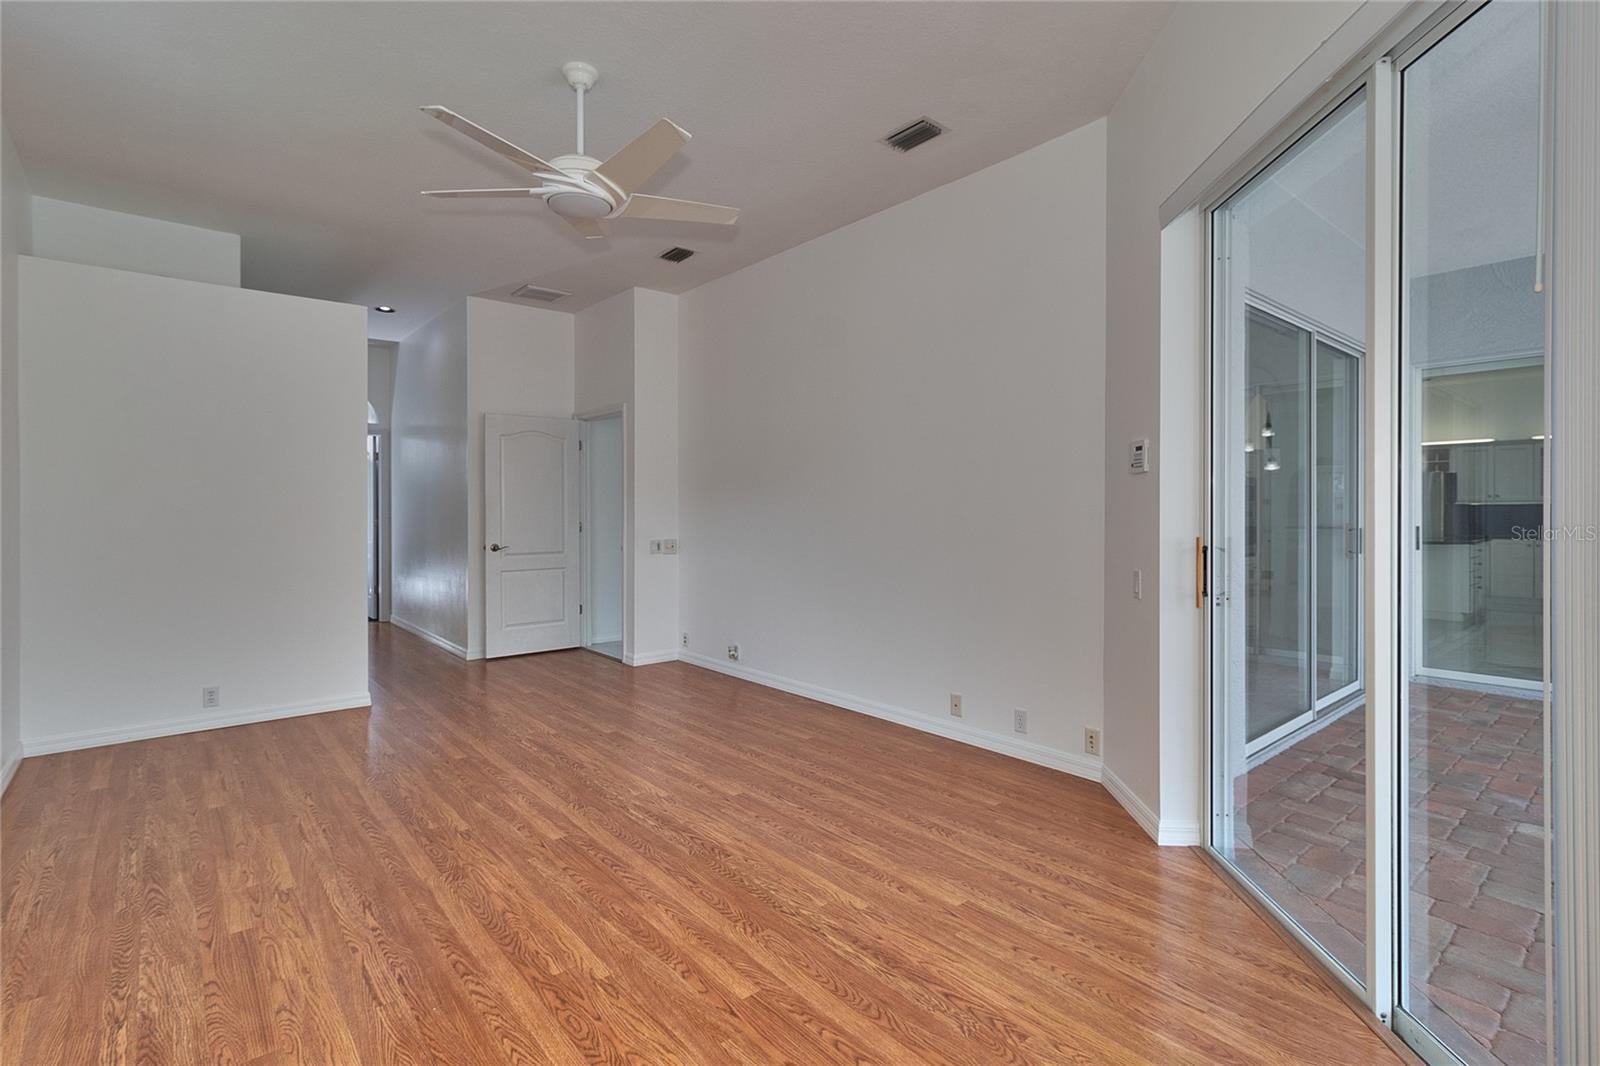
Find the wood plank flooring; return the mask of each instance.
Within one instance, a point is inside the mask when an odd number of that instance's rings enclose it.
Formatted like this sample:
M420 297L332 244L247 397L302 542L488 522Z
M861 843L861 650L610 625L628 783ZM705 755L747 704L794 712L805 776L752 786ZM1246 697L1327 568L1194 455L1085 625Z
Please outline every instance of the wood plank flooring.
M93 1063L373 1066L384 1064L1017 1063L1393 1063L1393 1055L1194 851L1156 848L1099 785L677 663L633 669L582 650L469 665L391 626L372 627L373 707L26 760L0 808L0 1059L16 1066Z

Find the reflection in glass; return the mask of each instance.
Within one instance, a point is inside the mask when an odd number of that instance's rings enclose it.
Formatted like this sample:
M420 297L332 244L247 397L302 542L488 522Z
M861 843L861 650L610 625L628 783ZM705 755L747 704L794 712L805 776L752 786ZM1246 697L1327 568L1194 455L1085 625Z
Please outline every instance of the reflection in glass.
M1529 1066L1546 1062L1545 787L1543 776L1543 578L1539 531L1544 521L1544 307L1533 286L1537 218L1540 6L1496 0L1484 7L1402 72L1402 388L1407 460L1401 478L1416 516L1406 651L1410 685L1405 719L1408 796L1405 811L1401 1006L1456 1055L1473 1066Z
M1366 329L1366 108L1363 94L1344 103L1214 212L1215 477L1213 515L1215 765L1218 769L1213 846L1359 982L1365 973L1366 922L1364 708L1361 686L1360 447L1361 340Z

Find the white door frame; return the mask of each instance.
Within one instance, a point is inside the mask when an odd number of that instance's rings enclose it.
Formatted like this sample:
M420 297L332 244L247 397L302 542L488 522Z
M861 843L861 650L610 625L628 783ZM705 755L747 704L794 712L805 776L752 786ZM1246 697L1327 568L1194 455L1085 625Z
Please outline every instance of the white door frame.
M391 440L388 427L380 423L367 423L367 434L378 438L377 468L378 474L377 499L377 551L378 621L387 622L390 616L392 575L390 490L391 482Z
M633 648L633 552L632 430L628 404L620 403L584 411L573 416L580 424L580 496L582 601L586 605L594 604L592 563L596 556L592 543L593 527L589 472L590 426L591 422L620 417L623 439L623 464L622 479L624 539L622 605L622 662L629 662ZM581 618L581 645L588 648L593 644L593 617L587 610Z

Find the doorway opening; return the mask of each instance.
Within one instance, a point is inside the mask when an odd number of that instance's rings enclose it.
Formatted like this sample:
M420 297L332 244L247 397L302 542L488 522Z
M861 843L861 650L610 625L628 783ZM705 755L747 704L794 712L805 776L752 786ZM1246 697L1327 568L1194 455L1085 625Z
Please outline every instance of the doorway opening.
M582 532L585 582L583 644L592 650L620 661L624 656L625 547L626 537L624 417L620 410L583 421L582 469L583 497Z
M384 568L387 550L383 535L383 510L386 503L383 482L385 457L384 432L377 423L375 410L369 402L366 442L365 496L366 500L366 589L367 617L369 622L381 621L384 617Z

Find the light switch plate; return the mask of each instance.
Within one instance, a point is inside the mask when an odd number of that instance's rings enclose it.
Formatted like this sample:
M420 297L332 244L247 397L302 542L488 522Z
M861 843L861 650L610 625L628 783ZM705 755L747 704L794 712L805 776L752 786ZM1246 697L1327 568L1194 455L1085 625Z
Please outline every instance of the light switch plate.
M1140 474L1150 472L1150 460L1149 439L1141 438L1131 442L1129 448L1129 473Z

